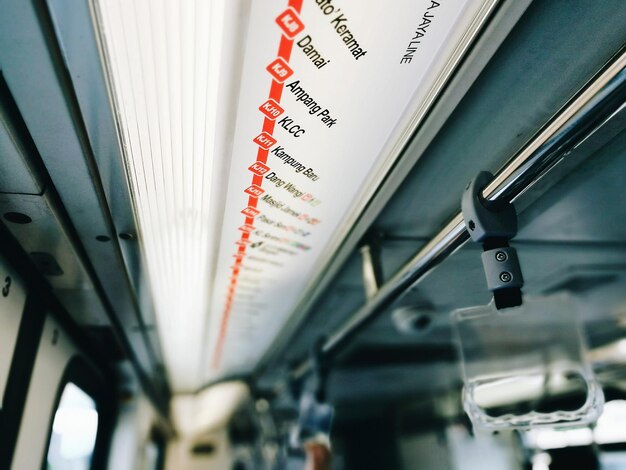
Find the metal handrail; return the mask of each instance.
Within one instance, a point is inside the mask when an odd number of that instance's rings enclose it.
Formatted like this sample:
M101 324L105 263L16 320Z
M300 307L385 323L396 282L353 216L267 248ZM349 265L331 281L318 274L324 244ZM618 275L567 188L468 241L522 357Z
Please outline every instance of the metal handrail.
M614 97L620 93L626 84L626 52L621 52L573 98L568 102L542 130L498 172L481 194L485 199L491 201L501 200L512 201L524 192L548 171L561 161L574 142L580 142L591 127L611 114L621 103L611 108L607 103L613 103ZM431 270L462 246L469 238L463 218L460 212L436 235L362 306L354 314L326 339L321 349L324 359L332 356L359 331L363 328ZM306 374L313 366L307 358L291 371L291 378L296 379Z

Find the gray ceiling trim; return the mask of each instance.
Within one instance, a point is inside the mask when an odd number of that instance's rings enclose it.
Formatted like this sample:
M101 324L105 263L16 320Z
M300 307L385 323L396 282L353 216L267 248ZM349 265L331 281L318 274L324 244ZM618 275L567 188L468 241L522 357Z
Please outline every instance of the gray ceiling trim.
M139 368L140 375L152 378L152 386L156 385L157 395L167 394L167 388L159 380L163 373L154 343L156 337L149 335L148 326L140 314L140 306L127 272L117 234L129 227L121 227L117 230L110 211L107 193L102 185L103 177L98 168L93 146L63 53L58 44L50 14L43 0L32 1L8 0L3 2L0 17L0 66L9 88L15 100L77 236L87 259L81 260L95 286L100 286L101 300L111 318L111 323L118 326ZM89 10L86 2L72 2L74 13L81 8ZM96 237L109 236L109 241L99 241ZM113 187L114 192L120 192L121 188Z

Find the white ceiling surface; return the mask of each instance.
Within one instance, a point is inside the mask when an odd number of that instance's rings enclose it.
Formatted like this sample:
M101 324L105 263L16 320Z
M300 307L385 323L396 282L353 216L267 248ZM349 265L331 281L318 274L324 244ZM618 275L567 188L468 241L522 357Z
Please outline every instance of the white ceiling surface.
M394 4L376 3L365 9L346 1L333 3L337 11L327 14L313 2L305 1L300 16L305 28L296 34L289 65L295 73L284 84L297 80L338 122L330 128L287 88L282 89L283 113L307 131L299 137L276 124L273 136L292 157L318 172L318 182L295 170L273 154L267 155L267 166L286 183L280 186L262 177L262 190L307 218L296 217L258 199L257 207L266 222L254 221L253 244L241 258L241 276L233 271L241 225L247 220L241 212L251 201L244 191L251 183L250 165L258 158L259 147L251 140L268 124L258 107L267 99L272 80L265 67L275 59L282 35L275 18L299 1L264 2L148 1L98 0L97 8L131 190L143 248L155 300L157 319L169 375L175 390L193 390L208 380L252 370L283 326L310 283L321 270L397 155L397 145L403 138L440 73L472 22L485 13L486 0L467 0L458 4L405 0ZM344 23L368 52L357 60L350 53L336 28ZM329 62L320 70L296 43L308 36ZM411 62L399 63L425 16L430 19ZM322 202L314 206L284 189L288 182ZM348 19L343 23L331 23L341 13ZM277 227L277 223L297 229L298 234ZM296 241L310 248L298 251L291 242ZM306 218L320 219L318 224L306 224ZM231 291L232 307L226 306Z

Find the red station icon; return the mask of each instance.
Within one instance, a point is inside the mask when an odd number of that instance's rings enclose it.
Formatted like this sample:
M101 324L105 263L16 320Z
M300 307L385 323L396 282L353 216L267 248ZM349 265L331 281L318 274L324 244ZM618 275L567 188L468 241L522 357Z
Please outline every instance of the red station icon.
M293 71L282 58L279 57L269 64L266 69L273 77L277 81L281 83L287 79L294 73Z
M240 231L244 232L249 233L255 230L255 227L249 224L245 224L240 227L239 228Z
M245 189L244 192L250 195L250 196L257 197L261 196L265 191L259 186L255 184L252 184L252 185Z
M260 214L260 211L253 207L249 206L247 207L241 211L241 213L249 217L255 217Z
M255 162L255 163L251 165L248 169L253 173L258 176L262 176L270 170L270 167L261 162Z
M263 149L265 150L269 150L269 148L273 146L277 141L276 139L266 132L263 132L253 139L253 141Z
M285 110L273 99L269 99L258 108L269 120L274 120L280 116Z
M304 29L304 25L297 14L292 8L288 8L276 18L276 22L286 36L290 39L292 39L299 33Z

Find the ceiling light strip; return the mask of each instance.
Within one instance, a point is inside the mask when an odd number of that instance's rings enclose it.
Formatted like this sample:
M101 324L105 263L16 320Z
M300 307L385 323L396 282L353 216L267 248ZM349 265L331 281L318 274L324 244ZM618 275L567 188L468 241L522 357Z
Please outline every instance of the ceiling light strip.
M212 270L209 258L211 233L209 210L214 189L211 184L214 156L218 73L208 73L220 66L222 2L158 0L97 0L98 17L111 86L127 175L140 234L141 247L149 275L166 363L176 389L192 389L198 381L203 325L207 318L208 299Z

